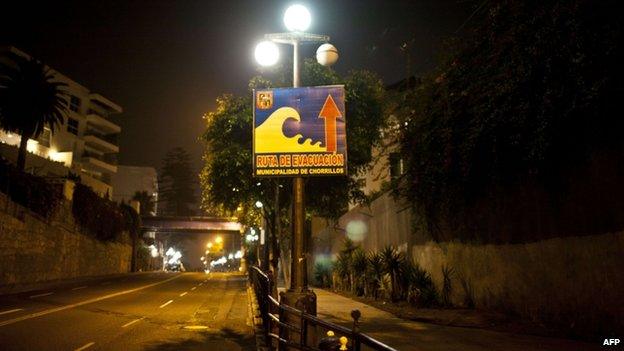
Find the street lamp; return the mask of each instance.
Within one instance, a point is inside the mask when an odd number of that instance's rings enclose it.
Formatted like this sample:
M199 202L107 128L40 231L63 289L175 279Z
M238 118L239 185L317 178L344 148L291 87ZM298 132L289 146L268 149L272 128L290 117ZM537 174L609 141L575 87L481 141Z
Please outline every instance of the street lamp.
M284 15L284 23L286 27L289 31L297 31L302 32L308 29L311 23L311 16L307 8L300 4L296 4L289 7L286 11Z
M304 179L296 176L293 180L293 226L292 230L293 236L291 243L291 279L290 286L285 295L285 303L294 306L304 305L309 313L316 314L316 297L313 292L308 289L307 278L307 261L304 236L305 215L304 200ZM265 34L265 42L260 43L255 52L277 52L274 48L270 51L266 41L270 41L274 43L292 45L293 49L293 88L300 87L299 45L307 43L328 43L330 39L329 36L303 32L311 25L311 16L308 10L302 5L292 5L285 11L284 23L290 32ZM337 49L330 44L317 49L317 59L319 63L326 66L335 63L338 57ZM270 61L263 55L261 60L256 57L259 64L263 65ZM277 62L278 55L268 55L265 56L273 58Z
M263 206L262 202L260 201L256 201L255 206L258 208L262 208Z
M278 62L279 56L279 50L276 44L270 41L264 41L259 43L256 48L254 54L256 60L260 65L265 66L271 66Z

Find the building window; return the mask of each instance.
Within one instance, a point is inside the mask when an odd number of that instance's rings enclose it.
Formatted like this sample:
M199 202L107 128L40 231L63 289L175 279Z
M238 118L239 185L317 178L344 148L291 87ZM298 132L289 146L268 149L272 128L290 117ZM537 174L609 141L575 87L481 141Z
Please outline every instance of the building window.
M75 96L71 95L70 98L70 102L69 106L70 110L74 111L75 112L79 112L81 103L81 99Z
M78 120L76 120L72 118L68 118L67 131L75 135L78 135L79 124Z
M400 154L398 153L391 153L389 156L390 171L391 179L396 179L401 175L404 173L403 164L403 159L402 159Z

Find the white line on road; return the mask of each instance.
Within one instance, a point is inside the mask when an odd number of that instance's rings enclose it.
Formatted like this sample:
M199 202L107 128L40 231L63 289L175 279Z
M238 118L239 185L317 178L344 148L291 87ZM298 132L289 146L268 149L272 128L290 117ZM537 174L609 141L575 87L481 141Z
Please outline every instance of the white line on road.
M192 286L191 291L196 289L196 287L193 287Z
M143 318L136 319L123 325L122 328L125 328L131 325L144 319L146 317L141 317Z
M86 349L94 345L95 343L96 342L91 342L81 347L74 350L75 351L81 351Z
M183 292L185 293L182 293L178 296L182 297L185 296L188 292Z
M87 300L73 304L58 307L23 316L9 320L4 321L0 322L0 327L16 323L22 321L38 317L57 312L81 306L97 302L103 300L127 294L131 293L159 285L178 278L183 275L177 275L168 279L158 282L150 284L140 287L111 294Z
M174 300L169 300L169 301L165 303L160 306L159 307L159 308L163 308L168 305L172 303L173 301Z
M29 296L30 299L39 297L48 296L53 294L53 292L47 292L49 293L45 293Z
M14 309L0 312L0 315L8 314L16 312L23 310L24 309L19 308L18 309Z
M72 291L77 290L83 289L88 287L86 286L79 286L81 287L76 287L71 289Z

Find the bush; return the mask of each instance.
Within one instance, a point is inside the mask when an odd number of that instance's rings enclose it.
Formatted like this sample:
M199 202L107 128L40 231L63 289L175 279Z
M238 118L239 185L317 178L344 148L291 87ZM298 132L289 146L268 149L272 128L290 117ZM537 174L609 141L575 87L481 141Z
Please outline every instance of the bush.
M57 185L46 182L44 178L36 176L20 171L5 160L0 158L0 191L5 192L11 200L25 207L47 219L49 219L58 207L62 200L62 189Z
M82 184L76 184L74 191L72 211L77 224L87 233L101 240L111 241L121 239L121 235L128 225L125 220L124 215L118 206L112 201L102 198L90 188Z
M326 288L331 286L331 282L332 270L331 263L327 262L317 262L314 267L314 273L315 285L322 288Z

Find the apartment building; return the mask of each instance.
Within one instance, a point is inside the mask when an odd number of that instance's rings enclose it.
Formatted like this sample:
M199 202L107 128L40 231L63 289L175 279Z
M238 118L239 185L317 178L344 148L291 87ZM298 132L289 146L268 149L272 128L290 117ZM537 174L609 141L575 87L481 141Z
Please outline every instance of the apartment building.
M65 176L71 173L80 176L82 183L92 187L95 191L104 196L113 197L112 177L117 171L117 158L119 151L118 140L121 128L115 121L116 116L124 111L120 106L98 93L92 91L57 71L53 70L56 80L68 85L63 88L66 92L65 101L68 110L62 125L58 125L52 133L48 127L36 140L29 140L27 146L29 153L26 162L26 171L45 176ZM10 160L16 160L17 150L21 137L14 133L10 133L0 130L0 154ZM25 57L29 55L13 47L0 48L0 51L8 50Z

